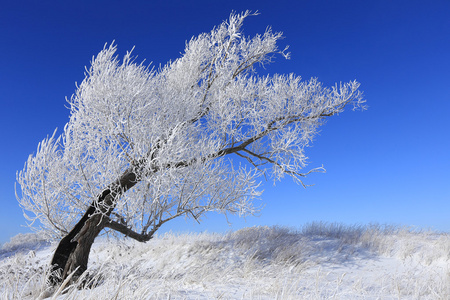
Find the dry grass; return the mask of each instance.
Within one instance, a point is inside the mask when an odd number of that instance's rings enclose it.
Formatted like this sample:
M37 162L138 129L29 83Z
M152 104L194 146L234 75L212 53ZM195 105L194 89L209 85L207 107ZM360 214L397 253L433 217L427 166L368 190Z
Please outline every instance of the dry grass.
M50 299L448 299L450 295L450 235L431 232L418 232L404 228L374 225L368 226L346 226L339 224L313 223L298 230L276 227L253 227L226 234L167 234L158 237L146 244L142 244L129 240L113 241L101 240L94 245L91 255L88 279L90 288L81 288L71 285L57 291L46 291L45 280L53 246L40 249L32 249L37 242L20 246L19 240L3 246L0 255L0 299L35 299L46 296Z

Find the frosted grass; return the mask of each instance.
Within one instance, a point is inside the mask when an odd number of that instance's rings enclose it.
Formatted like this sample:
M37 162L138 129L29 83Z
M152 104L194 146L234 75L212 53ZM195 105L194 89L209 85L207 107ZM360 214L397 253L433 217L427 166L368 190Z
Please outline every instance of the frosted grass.
M297 230L281 227L252 227L225 234L202 233L198 234L164 234L144 244L129 240L114 240L100 239L94 244L83 286L77 285L65 286L59 290L46 290L45 280L49 262L55 246L46 245L44 240L35 235L18 236L3 246L0 252L0 289L1 299L119 299L448 299L450 295L450 238L448 234L428 231L416 231L406 228L376 225L362 226L346 226L341 224L313 223Z

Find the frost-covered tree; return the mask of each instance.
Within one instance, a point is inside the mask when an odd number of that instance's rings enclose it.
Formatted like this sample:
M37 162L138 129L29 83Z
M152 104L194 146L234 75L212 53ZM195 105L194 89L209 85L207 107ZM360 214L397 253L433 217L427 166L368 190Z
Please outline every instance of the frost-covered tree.
M204 214L211 211L242 215L253 214L259 209L251 204L259 195L260 176L271 176L275 181L287 174L299 183L308 172L300 173L306 162L305 149L325 119L340 112L350 103L362 108L364 101L355 81L326 88L315 79L305 81L293 74L285 75L259 76L256 67L270 63L276 54L289 58L289 54L276 46L283 34L267 29L264 34L251 37L244 36L241 30L244 19L251 14L247 12L240 14L231 14L228 20L208 33L201 34L187 42L183 56L157 69L136 62L129 51L121 61L117 58L115 45L106 46L93 60L84 80L70 99L70 119L60 135L54 134L40 143L35 154L29 157L24 168L17 176L19 201L31 226L38 219L42 230L55 237L62 238L52 260L53 270L60 276L52 275L50 279L56 284L73 272L78 276L86 270L90 248L96 237L102 230L114 230L142 242L149 241L161 225L180 216L198 220Z

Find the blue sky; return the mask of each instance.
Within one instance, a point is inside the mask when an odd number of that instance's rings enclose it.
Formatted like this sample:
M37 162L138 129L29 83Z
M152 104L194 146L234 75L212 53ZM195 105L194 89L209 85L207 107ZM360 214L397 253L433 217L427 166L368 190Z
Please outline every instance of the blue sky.
M188 231L225 231L253 225L281 225L297 227L312 221L341 222L348 224L388 223L450 231L450 174L450 140L449 136L450 86L450 1L283 1L169 1L0 1L0 146L0 243L20 232L28 232L14 193L15 173L22 168L29 154L36 150L38 142L58 128L62 128L70 116L65 101L75 90L75 83L84 80L84 68L105 44L115 40L121 54L135 46L135 56L158 65L177 58L184 49L185 41L202 32L208 31L228 17L231 11L258 10L261 15L247 19L243 29L246 35L262 33L268 25L286 35L280 46L290 45L291 60L278 59L266 68L269 73L296 73L306 79L316 77L326 85L358 79L370 109L363 112L347 111L328 121L307 152L311 168L325 165L327 174L313 174L306 179L306 183L315 185L306 189L296 185L288 178L274 185L265 181L263 199L265 206L259 217L247 217L245 221L232 218L233 226L229 226L224 217L212 214L200 225L182 220L169 223L161 230Z

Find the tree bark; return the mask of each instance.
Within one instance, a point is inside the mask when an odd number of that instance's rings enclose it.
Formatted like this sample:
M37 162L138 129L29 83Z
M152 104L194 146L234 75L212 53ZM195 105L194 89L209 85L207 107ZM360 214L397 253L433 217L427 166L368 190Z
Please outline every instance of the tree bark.
M87 268L91 246L98 235L105 227L111 213L114 209L116 204L116 199L135 185L138 181L134 169L128 169L121 177L102 192L98 199L94 200L78 223L74 227L60 242L56 249L51 263L52 271L49 276L49 284L54 285L60 284L68 275L74 272L72 280L79 278Z

